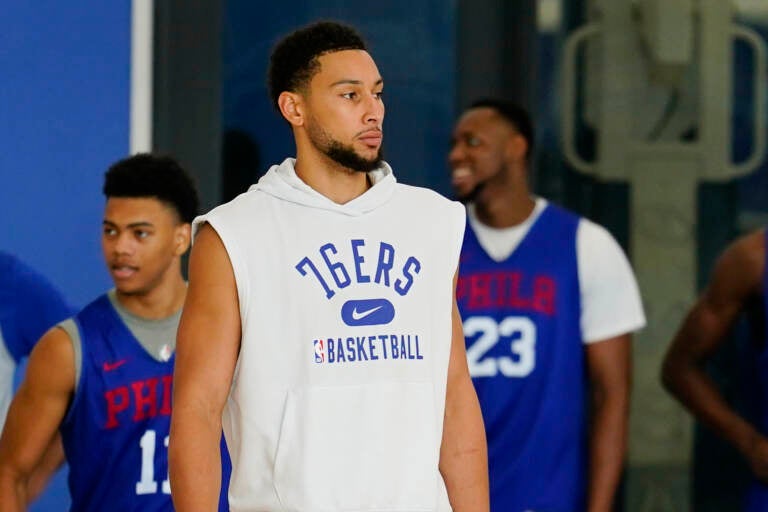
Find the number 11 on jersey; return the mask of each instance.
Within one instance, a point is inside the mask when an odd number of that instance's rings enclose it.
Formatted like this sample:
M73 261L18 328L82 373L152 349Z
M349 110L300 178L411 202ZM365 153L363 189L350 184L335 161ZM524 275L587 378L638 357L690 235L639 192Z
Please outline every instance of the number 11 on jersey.
M155 478L155 468L156 432L153 430L147 430L141 438L139 443L141 448L142 455L141 460L141 477L140 481L136 483L136 495L154 494L158 492L158 484ZM170 494L170 483L166 474L166 478L162 483L162 494ZM164 446L167 451L169 441L169 437L165 435L164 442Z

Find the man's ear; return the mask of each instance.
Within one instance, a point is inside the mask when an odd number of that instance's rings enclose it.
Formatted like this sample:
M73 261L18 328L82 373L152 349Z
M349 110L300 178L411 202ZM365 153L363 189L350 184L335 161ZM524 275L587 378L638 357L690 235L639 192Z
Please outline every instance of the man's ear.
M507 149L512 158L519 161L520 160L525 159L528 149L528 143L525 138L520 133L514 133L508 140L507 145Z
M190 245L191 241L191 224L187 223L183 223L176 227L175 234L175 248L174 252L177 256L181 256L186 252Z
M300 94L292 92L284 91L278 96L278 105L283 116L292 126L300 126L304 124L304 118L303 99Z

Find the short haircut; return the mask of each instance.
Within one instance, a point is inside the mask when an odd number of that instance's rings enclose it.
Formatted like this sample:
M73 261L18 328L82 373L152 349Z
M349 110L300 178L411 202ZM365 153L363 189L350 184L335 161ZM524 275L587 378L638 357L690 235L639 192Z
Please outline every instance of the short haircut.
M298 92L307 85L319 68L318 58L329 53L346 50L367 50L366 44L358 32L350 26L332 21L320 21L301 28L286 36L277 43L271 54L268 71L268 90L274 107L279 111L278 100L279 95L285 91Z
M533 152L535 135L532 121L528 112L522 107L510 101L496 98L483 98L475 101L470 105L469 109L480 108L489 108L494 110L518 132L523 136L527 143L526 159L530 159Z
M106 173L103 188L104 195L108 198L114 197L125 198L155 198L172 207L176 211L182 223L191 223L197 214L199 205L198 194L193 180L177 161L170 157L143 153L123 159L111 165Z

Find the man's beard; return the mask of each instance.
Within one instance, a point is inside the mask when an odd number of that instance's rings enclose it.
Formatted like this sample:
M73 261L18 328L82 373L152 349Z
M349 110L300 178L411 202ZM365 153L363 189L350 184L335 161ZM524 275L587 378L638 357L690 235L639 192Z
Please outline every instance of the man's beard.
M334 139L321 127L312 121L308 128L308 133L310 141L318 150L340 165L356 172L367 173L379 167L383 159L383 149L381 145L373 159L366 159L358 154L351 145L346 145Z
M355 152L352 146L343 144L335 140L331 140L327 148L319 148L330 158L339 164L346 168L352 169L353 171L366 173L378 168L383 159L383 151L381 145L376 155L373 159L366 159Z
M495 181L497 187L498 185L498 178L502 173L506 172L503 166L500 165L493 173L482 176L474 185L471 190L463 194L459 194L458 191L454 190L454 199L464 204L466 204L477 201L478 197L484 190L489 183L489 181Z
M484 187L486 182L480 182L473 187L470 191L462 195L455 194L455 199L463 204L467 204L474 201Z

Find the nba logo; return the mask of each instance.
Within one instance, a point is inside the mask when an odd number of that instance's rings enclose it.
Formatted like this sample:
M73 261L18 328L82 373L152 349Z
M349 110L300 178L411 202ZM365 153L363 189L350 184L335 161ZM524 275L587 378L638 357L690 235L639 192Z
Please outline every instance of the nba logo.
M323 340L314 340L314 357L315 363L323 363L325 360L325 345Z

